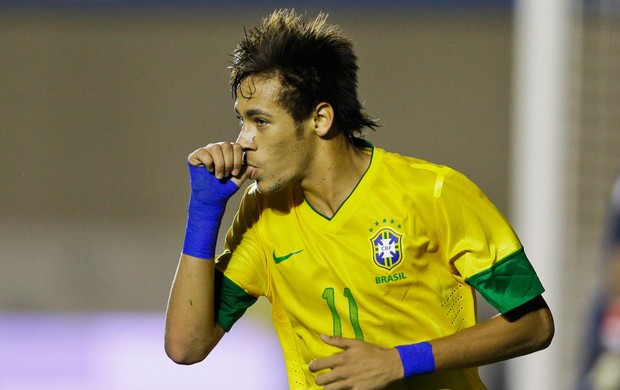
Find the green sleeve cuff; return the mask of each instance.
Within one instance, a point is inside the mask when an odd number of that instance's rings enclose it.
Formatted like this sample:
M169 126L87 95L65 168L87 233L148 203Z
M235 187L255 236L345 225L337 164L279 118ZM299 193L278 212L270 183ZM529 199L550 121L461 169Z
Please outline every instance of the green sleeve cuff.
M543 293L544 289L533 267L525 254L523 247L520 250L494 264L491 268L478 273L468 278L466 282L471 285L495 308L502 314L522 305Z
M217 269L215 275L215 321L227 332L231 329L235 322L244 314L246 310L256 302L257 298L248 293L232 281L225 276Z

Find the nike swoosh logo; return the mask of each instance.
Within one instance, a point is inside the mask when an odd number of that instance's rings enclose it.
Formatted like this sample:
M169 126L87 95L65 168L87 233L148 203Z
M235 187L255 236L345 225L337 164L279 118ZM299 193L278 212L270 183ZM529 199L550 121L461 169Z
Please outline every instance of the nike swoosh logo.
M303 251L303 249L301 250L295 251L283 256L276 256L275 251L274 249L273 253L273 259L276 265Z

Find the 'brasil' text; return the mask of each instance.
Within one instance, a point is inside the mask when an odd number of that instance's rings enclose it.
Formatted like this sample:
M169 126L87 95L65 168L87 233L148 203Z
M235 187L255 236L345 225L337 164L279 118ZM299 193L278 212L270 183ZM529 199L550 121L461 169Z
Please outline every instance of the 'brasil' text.
M376 284L379 284L393 282L405 279L408 277L403 273L405 272L401 272L393 275L383 276L376 276L375 278Z

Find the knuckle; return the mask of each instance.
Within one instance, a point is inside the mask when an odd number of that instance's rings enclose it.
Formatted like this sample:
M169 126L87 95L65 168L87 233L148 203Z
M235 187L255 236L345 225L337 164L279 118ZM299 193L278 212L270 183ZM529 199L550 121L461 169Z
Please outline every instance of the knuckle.
M199 157L197 152L193 152L189 154L187 158L187 161L191 163L199 163L200 161Z
M188 159L196 158L201 152L203 149L204 148L200 148L193 151L188 155Z
M342 379L346 381L351 379L348 378L351 378L353 372L352 371L350 367L346 366L340 369L340 375Z
M232 143L230 142L221 142L217 144L219 145L219 147L227 151L232 150Z

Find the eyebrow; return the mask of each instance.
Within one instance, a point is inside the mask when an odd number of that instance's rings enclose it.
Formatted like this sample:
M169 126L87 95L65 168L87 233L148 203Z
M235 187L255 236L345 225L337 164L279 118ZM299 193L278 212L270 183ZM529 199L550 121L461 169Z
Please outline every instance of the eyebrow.
M257 116L264 116L271 117L272 115L265 111L260 109L250 109L245 111L245 115L248 117ZM234 111L239 115L241 115L237 109L235 107Z

